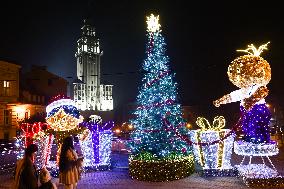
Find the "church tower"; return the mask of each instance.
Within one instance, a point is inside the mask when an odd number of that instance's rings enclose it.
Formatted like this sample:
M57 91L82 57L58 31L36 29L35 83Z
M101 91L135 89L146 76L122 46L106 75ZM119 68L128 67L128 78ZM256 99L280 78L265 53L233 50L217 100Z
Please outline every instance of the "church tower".
M100 65L101 63L101 56L103 55L103 51L101 50L99 40L95 34L95 28L89 24L85 19L84 24L81 29L82 33L80 37L77 42L77 51L75 55L77 63L77 79L73 82L74 92L74 100L79 110L93 110L104 111L113 110L112 85L104 85L100 83L101 75Z

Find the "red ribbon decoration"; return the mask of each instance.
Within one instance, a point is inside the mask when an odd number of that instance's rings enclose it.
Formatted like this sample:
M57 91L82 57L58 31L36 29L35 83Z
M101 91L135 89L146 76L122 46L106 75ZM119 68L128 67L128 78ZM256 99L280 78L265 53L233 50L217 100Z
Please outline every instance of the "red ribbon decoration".
M24 133L26 141L25 143L26 147L31 144L33 143L33 136L39 132L43 130L45 130L49 128L49 125L46 123L36 122L32 124L28 123L22 123L20 127Z
M189 135L183 135L176 131L175 132L176 135L180 138L185 141L190 145L199 145L204 146L209 145L216 144L224 140L230 136L237 131L239 131L241 124L240 125L241 121L242 123L243 117L242 115L241 117L237 123L231 130L229 133L228 133L222 138L218 140L210 142L197 142L197 143L190 140L188 136ZM165 118L163 118L165 124L170 125L168 120ZM173 131L174 129L174 128L171 124L170 129L171 127Z
M190 145L199 145L203 146L216 144L224 140L230 136L234 133L235 133L240 130L241 124L243 117L242 115L241 117L237 123L231 130L229 133L228 133L222 138L218 140L210 142L195 142L191 141L188 135L184 135L179 133L177 130L179 128L185 125L184 124L184 123L179 124L177 127L175 127L169 123L169 121L165 118L163 118L164 124L170 126L165 129L163 131L162 129L158 130L143 130L141 131L149 133L153 132L154 133L164 131L175 131L175 133L178 137L186 142Z
M155 107L160 107L164 105L170 105L174 103L174 100L170 99L167 99L167 100L163 102L159 102L148 106L145 106L141 105L143 106L138 106L137 109L149 109L154 107L157 108Z

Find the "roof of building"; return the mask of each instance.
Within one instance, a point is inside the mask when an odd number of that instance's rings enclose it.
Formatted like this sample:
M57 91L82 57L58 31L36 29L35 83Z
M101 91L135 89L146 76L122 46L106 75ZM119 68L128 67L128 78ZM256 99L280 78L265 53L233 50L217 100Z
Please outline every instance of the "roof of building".
M77 83L86 84L84 82L77 78L72 82L73 84Z
M19 68L23 67L21 65L9 62L2 60L0 60L0 64L9 64L7 65L14 66Z

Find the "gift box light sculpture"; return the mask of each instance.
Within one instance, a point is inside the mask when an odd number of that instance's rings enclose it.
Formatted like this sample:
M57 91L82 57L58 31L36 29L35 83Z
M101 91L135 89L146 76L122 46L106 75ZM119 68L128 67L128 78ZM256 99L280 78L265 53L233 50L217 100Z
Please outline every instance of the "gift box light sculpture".
M195 162L195 168L201 175L206 176L234 176L235 174L234 170L233 170L230 162L234 139L235 135L228 129L223 129L225 125L225 118L222 116L215 116L212 126L208 120L202 117L198 117L196 123L199 127L201 128L197 130L193 130L189 132L192 143Z
M45 133L45 132L49 127L50 126L45 123L37 122L33 123L23 123L20 125L21 129L24 133L18 137L17 138L16 145L18 153L17 154L17 159L18 159L22 158L24 154L24 150L28 145L32 144L36 144L38 147L38 152L40 152L36 154L35 163L38 169L40 169L47 164L47 161L50 153L51 147L51 145L52 135Z
M103 124L100 122L95 122L92 121L88 122L83 122L79 125L82 127L87 128L82 134L79 134L79 140L81 148L84 158L83 167L87 170L102 170L109 169L110 167L110 160L111 146L113 135L111 128L115 127L114 126L114 122L110 121Z
M278 186L284 183L282 178L279 174L269 158L269 156L276 155L278 152L277 144L273 141L270 140L269 123L271 118L271 114L265 102L265 98L268 94L268 90L266 86L269 82L271 78L271 69L269 63L260 56L263 50L267 49L268 42L257 49L253 44L249 45L247 49L237 51L247 52L248 55L241 56L232 61L228 68L228 72L227 73L231 82L240 89L230 93L213 102L213 103L217 108L222 104L226 104L231 102L240 101L241 103L240 109L241 111L241 116L237 125L241 127L242 132L240 141L234 141L234 151L236 154L244 156L241 164L236 166L245 183L250 186ZM257 156L261 157L263 161L263 164L252 164L252 158ZM263 157L266 157L271 166L266 165ZM249 157L249 162L246 166L244 162L246 157Z

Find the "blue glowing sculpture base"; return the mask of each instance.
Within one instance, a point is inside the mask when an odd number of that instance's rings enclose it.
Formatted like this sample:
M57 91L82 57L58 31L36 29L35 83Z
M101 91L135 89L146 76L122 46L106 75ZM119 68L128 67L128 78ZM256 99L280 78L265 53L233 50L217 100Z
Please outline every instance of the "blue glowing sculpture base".
M247 165L240 165L234 166L237 168L238 172L238 176L242 178L243 182L249 187L277 187L284 186L284 178L281 176L279 174L274 168L271 168L264 164L249 164Z
M273 156L278 154L279 152L279 150L277 146L277 142L275 141L271 141L268 143L261 143L257 144L240 140L241 141L235 141L234 144L234 152L239 155L246 156Z
M232 167L233 168L227 169L206 169L198 170L197 172L200 176L205 177L234 177L238 175L238 173L237 169Z
M243 141L235 141L234 146L234 152L239 155L243 156L243 159L240 164L235 166L238 172L238 176L242 178L243 182L250 187L279 187L284 186L284 178L278 172L269 157L269 156L273 156L279 154L279 150L276 142L272 141L268 143L264 143L256 144ZM262 161L262 164L252 164L252 157L260 157ZM248 164L244 164L246 157L250 158ZM269 166L265 164L265 158L269 161Z

